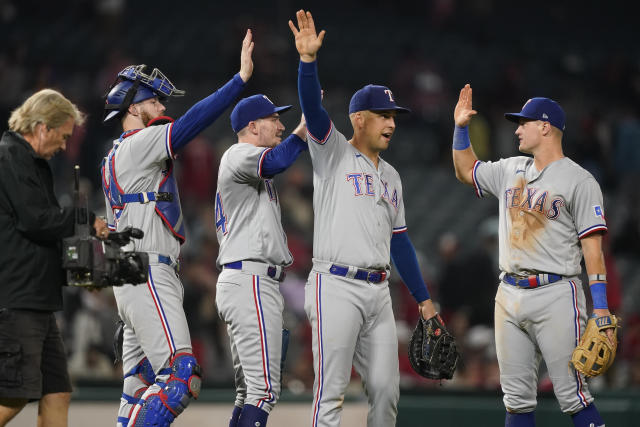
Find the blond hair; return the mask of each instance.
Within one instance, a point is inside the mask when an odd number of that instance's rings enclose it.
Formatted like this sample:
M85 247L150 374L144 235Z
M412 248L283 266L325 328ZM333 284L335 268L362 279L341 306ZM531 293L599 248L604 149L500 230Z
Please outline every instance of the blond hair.
M75 125L82 125L85 120L85 115L79 111L78 107L66 98L58 91L51 89L43 89L30 96L23 104L12 112L8 122L10 130L24 135L33 133L37 124L41 123L45 124L48 128L54 129L63 125L69 118L73 119Z

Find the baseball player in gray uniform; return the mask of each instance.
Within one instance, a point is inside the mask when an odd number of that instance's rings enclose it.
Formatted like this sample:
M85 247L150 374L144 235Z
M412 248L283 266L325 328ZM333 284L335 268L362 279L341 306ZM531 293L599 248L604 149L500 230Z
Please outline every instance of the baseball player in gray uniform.
M183 219L172 163L176 153L217 118L238 96L253 72L252 54L253 46L251 31L247 31L242 47L240 72L214 93L198 102L176 121L160 115L165 111L162 99L183 94L156 67L151 71L143 65L127 67L118 74L118 78L108 94L105 107L105 122L119 118L124 132L114 143L102 166L103 186L106 198L108 223L111 229L120 231L129 225L144 230L144 238L133 241L127 249L149 253L149 277L146 284L127 285L114 289L119 314L124 323L123 357L124 384L117 426L168 426L187 406L192 397L197 398L200 390L200 368L193 354L183 306L183 288L176 269L181 244L185 238Z
M401 276L419 305L420 314L426 319L437 315L421 275L413 246L408 238L400 176L395 169L378 155L389 146L395 127L395 115L409 111L397 105L391 92L387 87L369 84L352 95L349 110L354 136L349 140L335 128L322 104L316 57L325 34L324 30L317 34L311 14L302 10L297 12L297 27L289 20L300 58L298 83L301 106L307 122L309 147L314 173L314 222L313 267L306 287L305 309L312 326L315 379L311 425L316 426L339 426L344 396L353 366L362 378L369 404L367 426L395 426L399 393L398 343L388 284L391 256Z
M220 316L227 325L235 373L237 395L229 427L266 427L268 415L277 401L280 391L283 314L284 302L278 286L285 276L284 268L293 262L281 221L280 205L273 177L291 165L302 151L307 150L305 125L302 121L289 137L280 143L284 128L278 115L290 109L291 105L276 107L265 95L259 94L241 100L231 113L231 124L238 137L238 142L230 147L223 155L219 166L218 185L215 201L215 216L217 236L220 247L217 265L222 271L217 282L216 303Z
M570 414L575 426L604 426L583 376L568 363L585 327L587 318L585 296L578 276L581 272L580 260L584 257L596 316L608 315L605 268L601 245L602 233L607 231L601 190L594 177L562 153L562 138L565 127L565 114L559 104L549 98L533 98L527 101L519 113L505 114L507 119L518 124L515 133L519 140L519 150L534 157L517 156L493 162L479 162L470 145L467 127L476 111L472 109L472 89L468 84L461 90L454 114L453 160L457 179L474 186L478 198L490 193L499 199L499 266L502 271L495 301L495 336L506 415L505 426L534 426L539 362L544 357L557 399L563 412ZM613 329L606 331L611 342Z

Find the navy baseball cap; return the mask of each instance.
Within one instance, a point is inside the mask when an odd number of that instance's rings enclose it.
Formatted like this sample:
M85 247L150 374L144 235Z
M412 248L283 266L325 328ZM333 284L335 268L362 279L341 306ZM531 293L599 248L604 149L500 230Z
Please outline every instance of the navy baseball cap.
M387 87L378 85L369 84L355 92L351 99L349 107L349 114L355 113L355 112L368 110L373 111L378 111L395 110L399 113L410 113L409 109L402 107L396 105L392 92Z
M256 94L242 99L237 103L230 116L232 128L236 133L246 127L250 121L254 121L258 119L267 117L275 113L288 111L292 106L291 105L283 106L275 106L268 97L263 94Z
M536 97L528 100L524 105L520 113L505 113L505 118L511 121L518 123L521 118L535 120L548 121L549 123L562 131L565 131L565 112L557 102L551 99L542 97Z

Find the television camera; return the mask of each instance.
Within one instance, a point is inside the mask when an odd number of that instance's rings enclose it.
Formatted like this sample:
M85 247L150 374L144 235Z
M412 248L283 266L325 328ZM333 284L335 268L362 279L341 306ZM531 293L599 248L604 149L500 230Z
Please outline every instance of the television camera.
M111 232L105 241L100 240L91 235L92 226L89 222L89 212L85 201L81 202L79 190L79 168L76 164L74 171L74 202L75 220L74 235L63 239L63 247L62 264L67 273L67 281L69 286L92 287L98 288L113 286L121 286L125 284L138 284L147 282L149 261L147 252L123 251L123 246L129 244L132 238L139 239L144 236L143 230L129 227L120 232Z

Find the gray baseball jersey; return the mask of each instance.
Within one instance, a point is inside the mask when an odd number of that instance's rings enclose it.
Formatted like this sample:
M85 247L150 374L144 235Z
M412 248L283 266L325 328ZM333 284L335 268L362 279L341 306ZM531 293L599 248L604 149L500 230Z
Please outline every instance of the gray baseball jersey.
M563 276L559 281L532 288L521 288L501 281L496 295L495 316L496 345L505 405L510 412L530 412L536 408L536 394L540 359L544 357L554 388L554 392L563 411L572 414L587 406L593 400L583 376L567 365L585 327L587 318L584 292L578 278L582 253L579 239L598 231L606 231L601 191L593 176L567 157L555 161L538 171L532 158L521 156L493 162L476 162L473 171L473 179L478 197L490 192L500 200L499 238L500 267L503 272L524 276L548 273Z
M280 204L274 182L270 179L262 177L262 166L265 156L271 149L240 142L230 147L224 154L220 162L215 207L215 217L218 240L220 247L217 265L222 269L217 282L216 304L221 318L227 325L236 380L236 407L250 404L270 413L280 395L282 336L284 301L279 289L279 281L267 273L269 268L279 275L282 267L290 265L293 261L281 222ZM232 268L225 267L229 263L242 264Z
M148 358L154 372L158 374L157 381L163 382L170 374L165 372L173 355L182 351L191 352L190 335L183 307L183 286L173 267L159 262L157 254L166 256L175 262L180 252L180 243L155 209L156 202L125 204L123 209L113 209L106 198L107 218L110 229L120 231L129 226L141 229L144 233L143 239L133 239L126 249L150 253L149 279L146 284L129 285L113 288L119 315L124 322L123 357L123 371L127 373L137 366L144 357ZM112 162L106 161L103 179L113 174L122 193L156 192L160 184L167 176L167 160L173 157L169 137L171 124L148 127L136 132L128 132L113 143L117 146ZM136 376L130 376L125 379L123 390L125 394L134 395L138 385L133 384L136 380ZM128 418L134 405L123 397L119 411L119 417ZM159 385L150 386L146 394L159 392Z
M390 241L392 234L406 231L405 215L400 177L396 170L380 157L377 169L371 161L348 142L344 136L332 126L330 133L323 143L310 143L309 148L314 170L314 231L313 254L315 259L339 262L344 264L363 268L382 269L388 268L390 264ZM312 136L307 140L314 140Z
M161 181L165 178L167 159L174 158L169 143L170 124L148 127L114 142L119 144L115 156L115 171L118 184L125 193L133 193L157 191ZM130 250L160 253L177 259L180 251L180 243L169 230L155 210L156 202L150 202L146 204L138 203L128 203L123 210L112 211L107 199L107 222L112 230L121 231L129 225L143 230L145 236L141 239L132 239L131 246L126 248ZM111 165L108 161L105 165L105 176L108 176Z
M493 162L477 162L474 167L473 176L477 194L481 197L487 192L499 198L499 219L500 235L499 248L500 256L499 263L502 271L523 275L540 272L547 272L571 277L580 274L582 254L579 239L596 231L606 230L601 190L594 177L566 156L550 164L542 171L537 171L532 158L520 156Z
M356 279L352 275L358 268L388 270L390 263L390 242L393 234L406 231L401 182L397 171L380 158L377 169L372 161L355 148L332 125L325 141L317 141L309 134L309 146L314 172L314 262L305 291L305 310L312 326L312 340L315 376L311 426L339 426L343 399L353 366L363 379L369 400L368 427L395 425L399 388L397 337L387 279L378 284ZM346 277L331 274L333 263L350 269Z
M287 245L287 240L281 222L280 204L274 181L261 176L261 166L265 155L270 149L245 143L236 143L224 153L220 162L215 207L216 230L220 248L217 264L219 268L225 264L242 260L251 260L274 265L289 266L293 260Z

